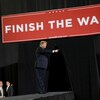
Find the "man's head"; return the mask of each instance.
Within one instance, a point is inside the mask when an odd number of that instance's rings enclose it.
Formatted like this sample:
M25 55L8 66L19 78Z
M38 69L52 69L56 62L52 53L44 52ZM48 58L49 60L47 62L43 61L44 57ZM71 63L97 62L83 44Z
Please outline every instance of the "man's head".
M10 82L8 80L6 83L7 86L10 86Z
M47 42L45 41L41 41L40 44L41 49L42 48L46 48L47 46Z
M0 82L0 87L4 86L3 85L3 82L1 80Z

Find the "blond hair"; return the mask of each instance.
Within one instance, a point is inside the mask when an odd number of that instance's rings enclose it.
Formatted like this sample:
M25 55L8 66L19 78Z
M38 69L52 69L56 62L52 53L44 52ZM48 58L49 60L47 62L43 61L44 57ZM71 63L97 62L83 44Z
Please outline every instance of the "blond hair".
M42 41L41 40L40 45L41 48L42 44L47 43L46 41Z

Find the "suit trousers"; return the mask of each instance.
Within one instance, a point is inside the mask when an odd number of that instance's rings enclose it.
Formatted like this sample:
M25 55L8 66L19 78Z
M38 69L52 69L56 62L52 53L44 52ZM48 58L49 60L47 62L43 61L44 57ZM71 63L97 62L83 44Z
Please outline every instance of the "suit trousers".
M45 78L46 78L46 69L41 68L37 68L36 70L37 80L37 88L39 93L46 93Z

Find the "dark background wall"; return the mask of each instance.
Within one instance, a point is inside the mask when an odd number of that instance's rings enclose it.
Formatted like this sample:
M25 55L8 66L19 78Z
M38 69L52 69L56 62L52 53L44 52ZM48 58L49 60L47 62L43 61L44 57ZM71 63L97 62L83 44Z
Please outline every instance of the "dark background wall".
M64 84L60 83L59 84L63 85L67 88L64 90L70 90L69 88L74 91L77 100L99 100L100 93L99 92L99 84L100 80L99 76L100 70L100 63L99 65L100 59L100 43L99 45L100 40L100 36L99 35L95 35L93 36L80 37L68 38L56 39L48 40L48 48L54 48L56 47L60 49L60 53L57 55L51 55L50 62L51 60L51 66L49 70L49 76L48 91L62 91L64 87L62 87L58 89L59 85L55 88L56 85L54 85L52 82L52 78L54 74L55 75L55 79L62 79L63 76L65 78L62 80ZM9 80L14 84L15 92L16 96L18 94L26 94L35 93L37 89L36 88L35 69L34 70L35 54L35 50L38 46L40 41L24 42L20 43L2 44L1 39L1 33L0 36L0 79L4 81ZM31 12L36 11L53 9L69 7L84 6L82 5L96 4L100 3L100 0L41 0L12 0L0 0L0 15L6 15L18 13ZM61 77L58 73L57 76L53 73L52 72L61 73ZM62 56L61 63L57 63L57 62ZM62 73L67 73L63 75L62 74ZM57 61L54 59L56 57ZM66 72L64 72L65 70L66 68ZM53 87L52 88L52 84L53 84Z
M99 35L94 38L96 51L97 54L100 54L100 35Z

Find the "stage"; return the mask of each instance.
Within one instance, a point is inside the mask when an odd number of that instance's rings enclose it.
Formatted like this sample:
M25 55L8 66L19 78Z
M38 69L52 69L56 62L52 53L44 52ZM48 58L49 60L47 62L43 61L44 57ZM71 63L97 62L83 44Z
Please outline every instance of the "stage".
M65 92L49 92L45 94L36 94L24 95L20 96L8 97L3 98L0 100L74 100L74 95L72 91L69 91Z

